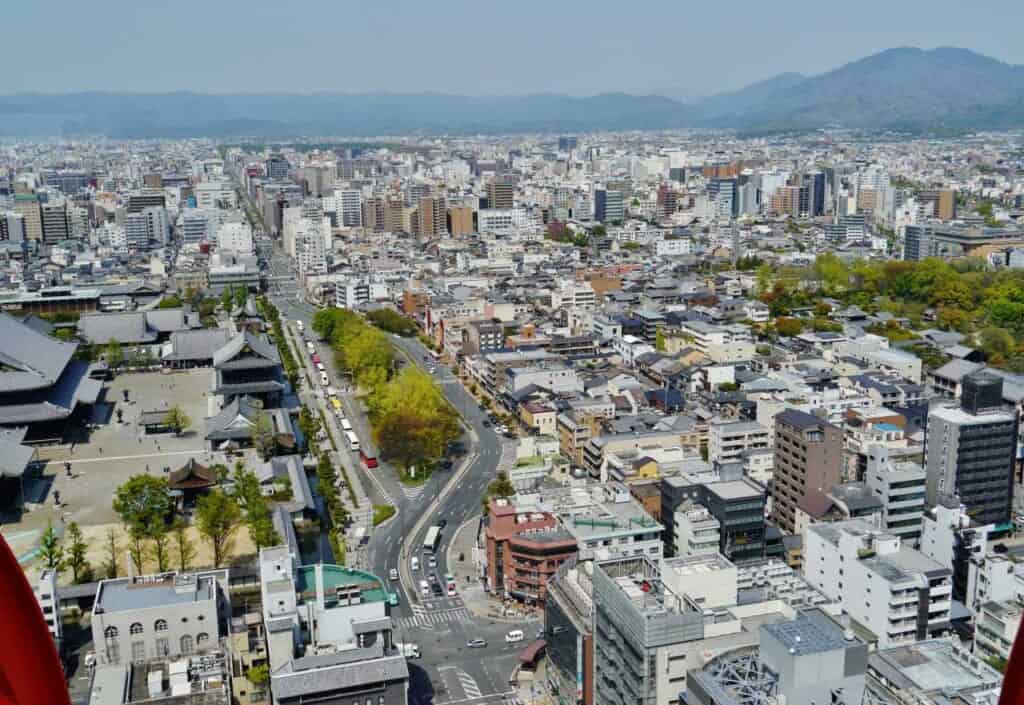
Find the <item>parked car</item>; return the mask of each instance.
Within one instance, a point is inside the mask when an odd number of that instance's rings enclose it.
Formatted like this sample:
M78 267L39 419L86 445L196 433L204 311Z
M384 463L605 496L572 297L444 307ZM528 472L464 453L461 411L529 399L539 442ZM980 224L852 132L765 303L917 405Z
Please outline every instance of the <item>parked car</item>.
M469 648L486 648L487 644L486 640L479 638L475 638L477 639L472 639L466 642L466 646Z

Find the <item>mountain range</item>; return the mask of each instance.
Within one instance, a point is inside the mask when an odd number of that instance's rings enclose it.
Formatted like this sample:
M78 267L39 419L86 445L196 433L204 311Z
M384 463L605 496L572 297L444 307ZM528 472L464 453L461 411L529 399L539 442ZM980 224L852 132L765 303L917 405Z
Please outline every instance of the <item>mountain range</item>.
M1024 127L1024 66L1011 65L963 48L894 48L817 75L782 74L735 91L687 103L661 96L609 93L586 97L551 94L487 97L440 94L206 94L186 92L140 94L109 92L0 95L0 136L104 135L113 138L237 137L254 136L278 138L324 135L464 134L514 132L580 132L600 130L648 130L692 127L773 130L804 130L830 126L913 131L994 129Z

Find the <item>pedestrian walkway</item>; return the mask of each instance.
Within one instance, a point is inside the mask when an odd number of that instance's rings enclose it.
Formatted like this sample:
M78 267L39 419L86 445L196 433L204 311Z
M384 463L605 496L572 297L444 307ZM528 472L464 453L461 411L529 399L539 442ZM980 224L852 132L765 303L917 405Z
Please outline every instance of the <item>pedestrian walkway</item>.
M468 609L464 607L435 611L426 611L423 607L416 606L412 616L398 618L394 620L397 628L402 629L429 628L434 625L459 622L472 622L472 616Z
M423 494L426 487L426 483L418 485L412 486L401 484L403 494L409 501L416 502Z

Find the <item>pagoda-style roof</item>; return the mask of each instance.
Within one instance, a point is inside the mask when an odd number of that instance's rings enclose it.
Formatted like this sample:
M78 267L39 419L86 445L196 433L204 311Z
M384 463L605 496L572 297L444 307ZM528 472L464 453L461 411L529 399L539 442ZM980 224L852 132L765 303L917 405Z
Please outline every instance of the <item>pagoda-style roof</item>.
M169 474L168 485L170 489L187 490L205 489L216 485L219 478L215 470L197 462L194 458L190 458L185 465Z

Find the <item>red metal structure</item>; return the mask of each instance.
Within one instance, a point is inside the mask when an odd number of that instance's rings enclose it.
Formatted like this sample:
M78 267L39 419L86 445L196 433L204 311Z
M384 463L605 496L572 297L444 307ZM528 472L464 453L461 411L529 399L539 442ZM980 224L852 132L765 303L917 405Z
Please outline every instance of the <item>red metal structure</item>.
M0 535L0 705L71 705L60 659L30 585L6 541Z

